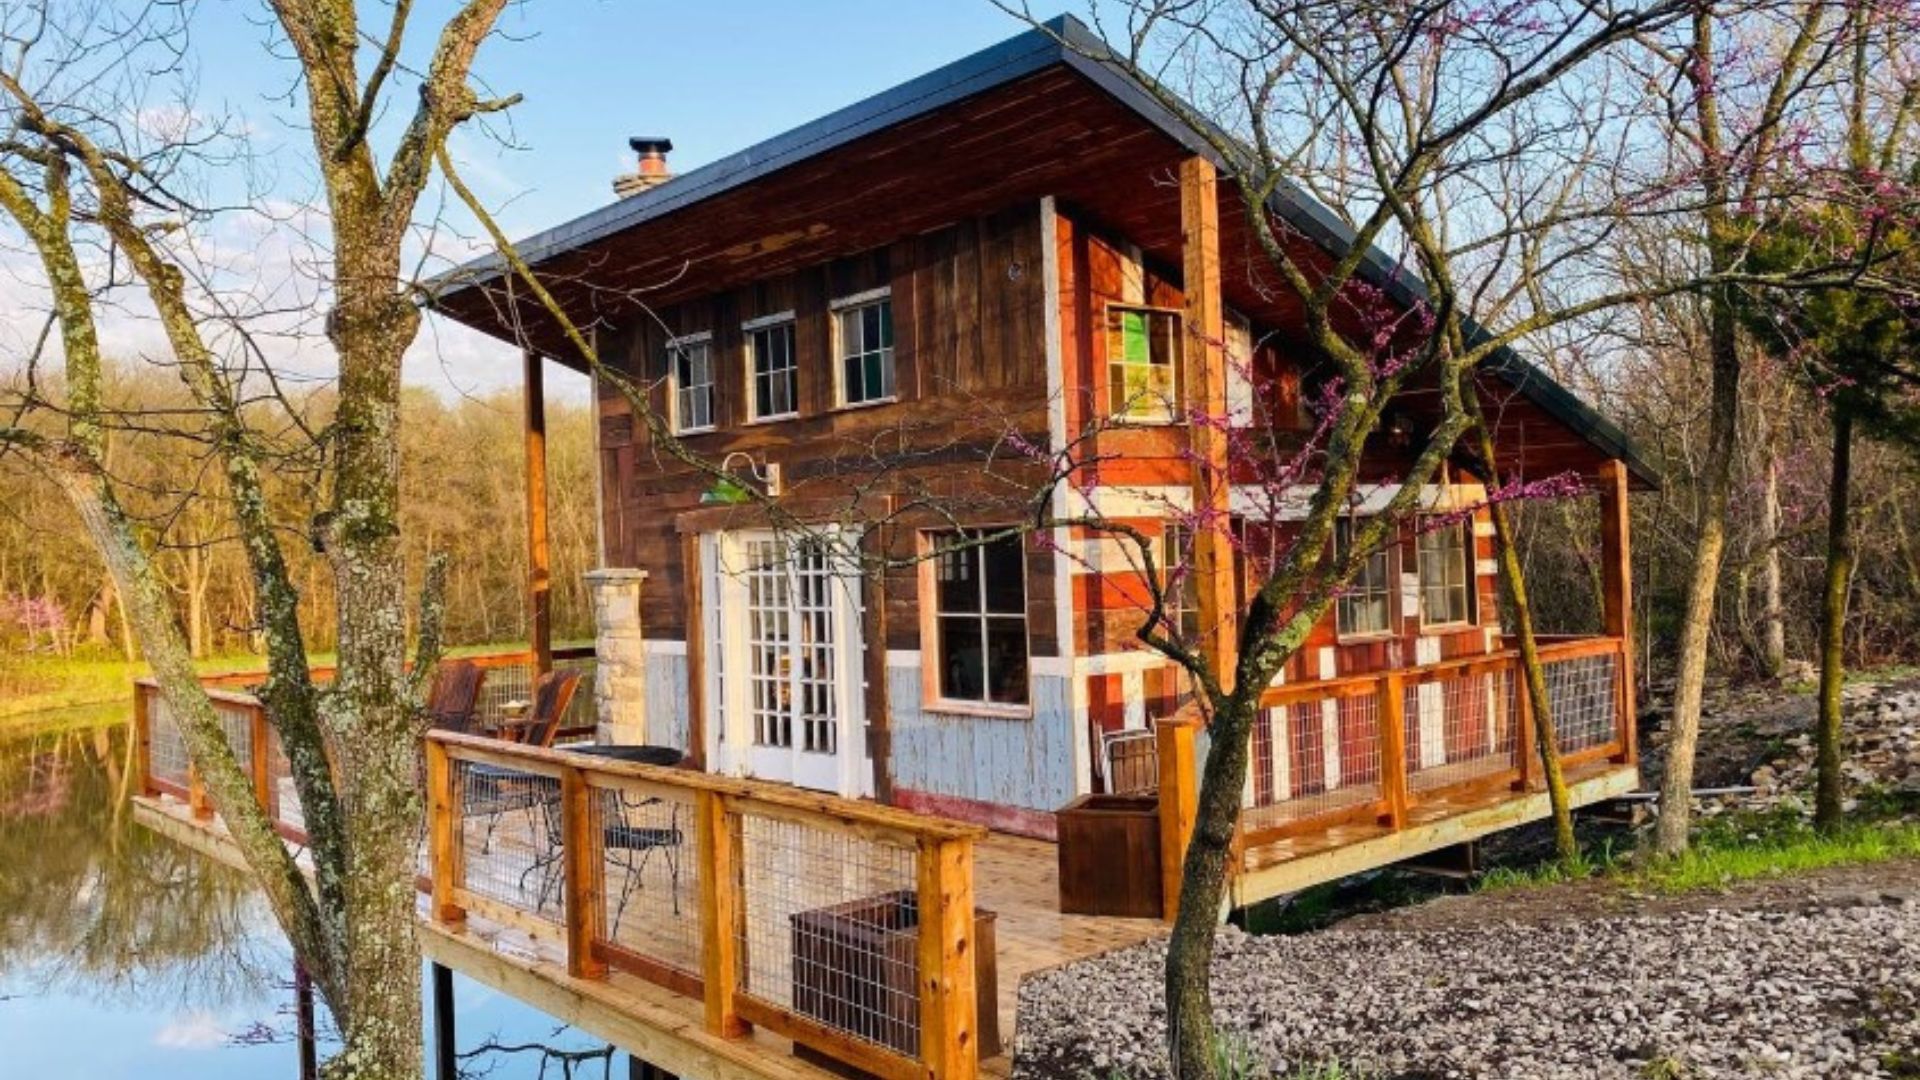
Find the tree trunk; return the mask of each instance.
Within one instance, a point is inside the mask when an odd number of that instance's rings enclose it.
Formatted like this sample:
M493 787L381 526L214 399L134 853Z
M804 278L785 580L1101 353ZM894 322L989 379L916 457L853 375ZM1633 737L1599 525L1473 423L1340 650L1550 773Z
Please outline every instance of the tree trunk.
M1185 858L1179 906L1168 944L1165 989L1173 1076L1186 1080L1211 1080L1216 1074L1210 986L1211 961L1223 902L1226 873L1250 759L1251 729L1256 711L1257 694L1238 692L1217 708L1209 726L1211 742L1205 761L1194 830Z
M1713 290L1710 313L1711 407L1695 545L1682 611L1667 761L1661 787L1660 812L1655 839L1656 851L1667 856L1681 853L1689 844L1692 789L1713 610L1724 548L1734 460L1738 447L1738 415L1742 365L1738 352L1736 303L1726 287Z
M1844 678L1844 634L1853 561L1849 506L1853 420L1850 409L1837 403L1833 411L1833 436L1827 554L1821 624L1818 718L1816 728L1816 773L1815 824L1829 831L1842 823L1842 693Z
M1777 679L1783 673L1787 659L1782 591L1782 570L1780 550L1781 512L1777 461L1770 458L1766 466L1763 494L1763 541L1765 545L1762 572L1764 612L1763 619L1763 666L1768 677Z
M1490 507L1501 574L1507 585L1517 619L1523 677L1535 724L1537 746L1548 791L1554 829L1556 855L1565 869L1573 870L1579 855L1571 813L1570 798L1559 753L1556 724L1540 659L1524 572L1505 505L1493 503ZM1471 378L1465 380L1462 397L1475 423L1479 453L1484 463L1489 491L1500 486L1493 436L1485 421Z

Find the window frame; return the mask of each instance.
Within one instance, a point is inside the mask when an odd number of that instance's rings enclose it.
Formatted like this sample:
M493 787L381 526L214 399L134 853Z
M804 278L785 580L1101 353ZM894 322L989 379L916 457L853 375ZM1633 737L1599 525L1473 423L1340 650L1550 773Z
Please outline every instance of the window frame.
M1398 582L1399 544L1390 539L1379 551L1369 555L1369 560L1377 556L1383 560L1384 581L1379 589L1386 602L1386 626L1376 630L1350 630L1345 627L1341 615L1348 593L1336 598L1333 607L1335 638L1338 643L1357 643L1390 639L1397 636L1401 618ZM1334 555L1338 557L1343 541L1350 546L1352 533L1359 521L1357 517L1343 516L1336 520L1332 542Z
M1190 551L1192 543L1191 528L1179 521L1169 520L1162 527L1159 555L1164 614L1182 640L1193 643L1199 640L1200 618L1198 598L1193 588L1195 581L1191 564L1186 567L1186 573L1177 584L1171 580L1174 569L1176 549L1183 546Z
M1418 533L1415 539L1416 573L1420 627L1422 631L1470 628L1479 624L1477 569L1474 526L1475 518L1470 516L1452 525L1439 528L1428 528L1427 521L1436 515L1421 515L1417 520ZM1464 613L1461 619L1435 621L1429 617L1427 598L1429 588L1427 580L1428 544L1429 537L1451 534L1459 538ZM1441 588L1451 590L1456 586L1443 582Z
M745 321L741 325L743 341L742 353L748 424L768 423L797 418L801 415L797 321L796 313L790 309ZM788 367L782 369L788 373L790 399L788 412L760 414L757 382L759 377L756 339L764 333L778 330L785 327L789 341Z
M669 417L671 429L676 435L690 435L708 433L717 429L717 387L713 335L709 330L695 333L670 337L665 344L667 368ZM703 425L686 425L682 413L681 394L685 388L680 380L679 353L689 346L699 346L706 351L708 379L706 383L708 422Z
M1028 588L1028 555L1024 536L1015 535L1020 551L1020 621L1026 673L1021 703L997 702L987 696L977 699L947 697L941 682L941 619L973 617L979 618L982 647L982 695L991 695L986 647L990 620L1016 618L1012 613L991 613L986 610L984 565L981 565L981 611L946 614L940 609L939 556L942 538L968 533L982 534L1012 527L1005 523L922 530L918 532L919 570L920 647L922 680L921 706L924 711L1002 719L1030 719L1033 715L1033 667L1031 600ZM984 546L976 546L968 551L976 558L984 558Z
M834 389L834 407L841 410L866 408L898 402L897 357L897 329L892 308L891 286L882 286L834 299L828 305ZM886 366L886 381L892 385L887 393L855 401L849 398L846 371L845 335L841 320L849 314L884 304L887 308L887 323L890 339L881 352ZM863 357L876 350L865 350L859 355Z
M1181 421L1185 413L1182 382L1184 375L1185 336L1184 313L1181 309L1109 300L1105 303L1100 330L1105 342L1105 353L1100 384L1103 395L1101 414L1110 423L1133 426L1154 427L1174 425ZM1114 411L1113 392L1114 369L1126 363L1116 360L1113 344L1115 334L1114 317L1123 312L1143 313L1150 319L1162 317L1172 320L1174 330L1171 338L1174 354L1170 362L1170 385L1168 406L1164 415L1143 416ZM1151 360L1151 333L1149 329L1149 370L1153 367Z

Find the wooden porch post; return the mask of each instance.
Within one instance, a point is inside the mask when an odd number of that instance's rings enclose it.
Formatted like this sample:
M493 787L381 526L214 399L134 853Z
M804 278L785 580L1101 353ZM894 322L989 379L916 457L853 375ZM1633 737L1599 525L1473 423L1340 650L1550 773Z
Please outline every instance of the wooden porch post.
M1635 685L1628 476L1624 463L1616 459L1601 464L1598 476L1604 603L1603 611L1604 633L1621 641L1616 661L1618 668L1618 713L1621 724L1621 761L1630 765L1638 762L1635 714Z
M1189 708L1174 717L1158 721L1156 727L1159 801L1160 850L1162 886L1162 918L1170 923L1177 915L1184 876L1184 861L1197 822L1198 776L1196 758L1196 738L1201 724Z
M530 645L537 675L544 675L552 670L550 553L547 492L546 427L544 404L544 359L537 351L523 350L524 372L524 426L528 560L528 600Z
M1184 379L1183 394L1193 461L1191 479L1194 549L1191 572L1200 621L1200 635L1222 687L1230 689L1237 663L1236 609L1230 524L1230 485L1227 436L1227 384L1224 311L1221 290L1217 172L1211 160L1195 155L1180 163L1180 186L1183 265Z

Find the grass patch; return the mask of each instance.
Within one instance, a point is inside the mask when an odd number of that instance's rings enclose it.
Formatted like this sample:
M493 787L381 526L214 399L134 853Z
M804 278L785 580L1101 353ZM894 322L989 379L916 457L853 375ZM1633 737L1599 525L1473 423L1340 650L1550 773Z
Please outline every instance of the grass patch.
M1878 820L1865 814L1829 833L1819 832L1789 808L1770 813L1732 815L1710 821L1697 830L1690 850L1675 858L1650 860L1621 874L1626 883L1670 894L1723 886L1742 881L1791 876L1835 866L1869 864L1920 855L1920 826L1910 822Z
M1499 866L1488 869L1476 882L1475 890L1483 892L1542 887L1614 874L1622 868L1624 861L1617 853L1612 839L1608 838L1598 846L1582 846L1570 863L1555 859L1529 866Z

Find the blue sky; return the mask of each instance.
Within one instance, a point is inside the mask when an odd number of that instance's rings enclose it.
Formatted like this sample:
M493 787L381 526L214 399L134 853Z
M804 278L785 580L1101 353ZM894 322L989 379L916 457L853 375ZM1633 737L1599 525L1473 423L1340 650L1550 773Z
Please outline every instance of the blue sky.
M625 139L634 134L665 134L675 142L671 165L681 172L774 135L1021 31L1021 24L985 0L704 0L550 0L512 4L476 66L480 82L496 94L519 93L525 97L495 134L459 132L451 147L464 175L516 237L543 229L611 201L610 180L633 165ZM201 108L243 115L276 195L295 201L317 198L300 108L287 95L293 67L255 0L215 0L202 6L196 34ZM408 379L446 390L471 391L518 384L517 359L512 352L445 324L429 328L409 367ZM416 32L405 55L423 64L435 29L452 5L446 0L416 4ZM389 137L410 102L410 84L385 124ZM1083 6L1065 2L1034 9L1043 17ZM384 4L366 3L372 17L384 14ZM562 378L562 395L581 391Z

